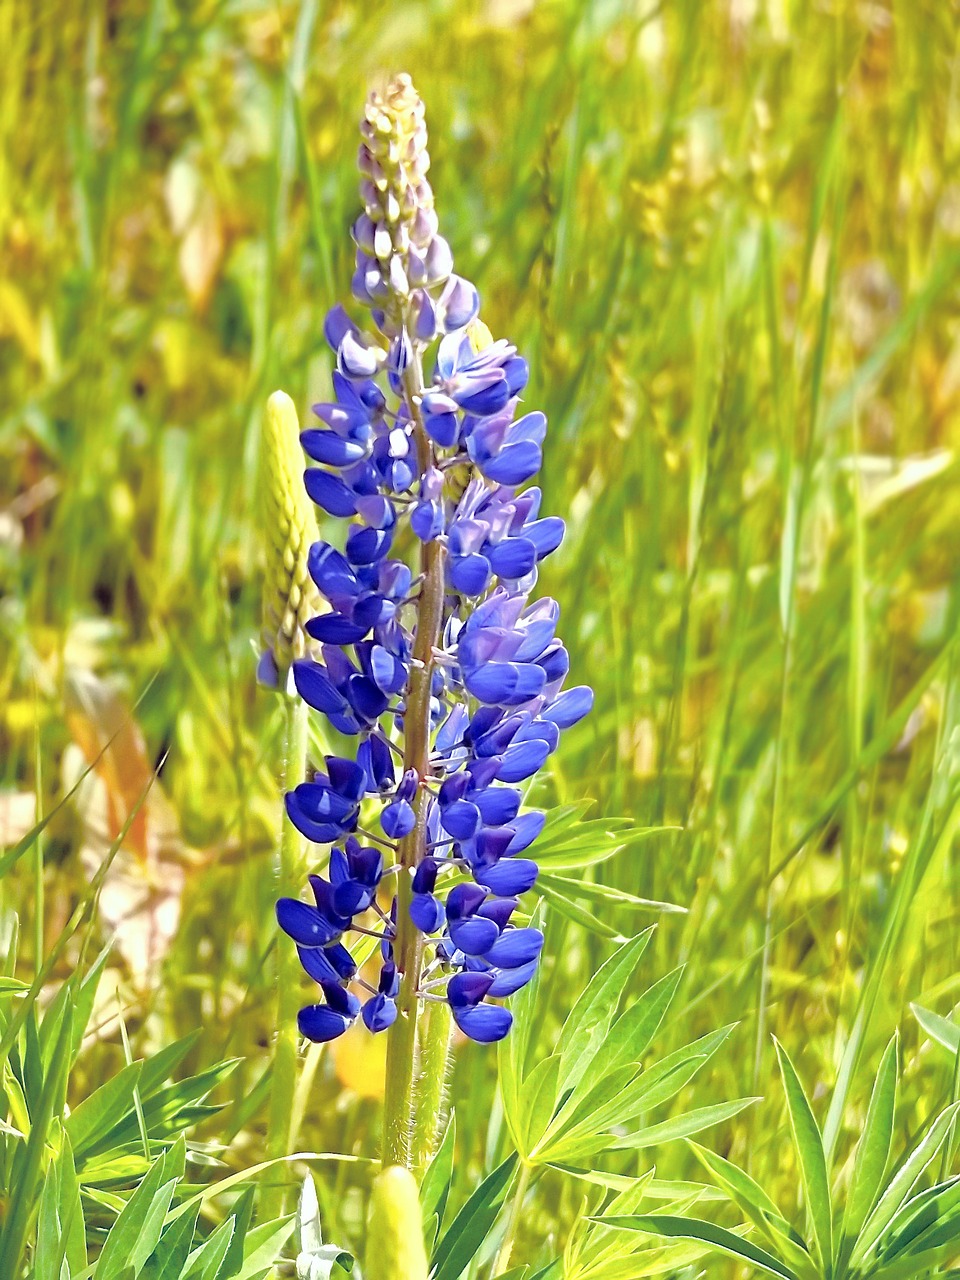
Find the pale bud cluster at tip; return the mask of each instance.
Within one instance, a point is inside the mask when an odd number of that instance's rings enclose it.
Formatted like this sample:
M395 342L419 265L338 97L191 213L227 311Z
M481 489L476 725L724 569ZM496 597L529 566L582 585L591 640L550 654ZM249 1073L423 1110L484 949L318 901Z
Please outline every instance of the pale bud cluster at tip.
M319 536L315 509L303 488L303 456L299 441L299 419L292 399L280 390L272 394L267 403L261 438L261 491L263 510L262 527L267 534L263 605L262 649L257 671L259 682L272 688L284 688L291 664L317 648L304 631L304 624L322 608L321 598L308 570L308 551Z
M426 175L430 165L424 107L409 75L402 73L393 77L383 91L375 90L369 95L360 127L361 139L358 161L361 177L360 192L364 207L352 229L358 253L352 287L355 299L372 309L374 322L385 337L395 339L405 328L412 338L426 343L450 327L444 323L448 311L459 324L473 306L473 286L453 275L453 259L449 244L439 233L432 189Z

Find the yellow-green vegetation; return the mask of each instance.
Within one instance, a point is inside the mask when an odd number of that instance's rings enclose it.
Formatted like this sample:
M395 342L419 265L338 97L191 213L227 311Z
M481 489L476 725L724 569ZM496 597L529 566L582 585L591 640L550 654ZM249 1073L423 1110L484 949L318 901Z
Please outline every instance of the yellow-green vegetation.
M960 999L960 652L960 489L960 29L950 0L298 0L0 0L0 976L0 1159L0 1276L31 1275L39 1222L48 1224L36 1280L78 1278L143 1171L183 1205L177 1248L207 1248L204 1274L263 1276L292 1229L262 1222L236 1252L255 1207L246 1192L188 1200L205 1184L266 1161L271 1113L288 1121L302 1151L358 1157L313 1164L324 1236L363 1258L366 1211L378 1151L384 1044L359 1032L306 1052L275 1098L276 855L288 714L282 696L256 685L265 581L271 597L286 529L263 529L261 438L268 395L288 391L304 426L330 379L322 315L350 291L357 121L369 86L386 70L408 69L430 110L431 181L458 266L482 291L484 324L516 341L532 365L526 400L549 415L543 505L568 519L568 538L540 579L562 605L572 671L597 690L594 714L566 738L533 799L545 808L587 801L627 848L570 876L572 903L547 902L542 983L524 1031L528 1070L562 1041L564 1018L617 943L658 924L621 988L627 1003L684 965L645 1065L734 1024L676 1096L643 1124L753 1096L690 1144L677 1139L540 1162L498 1099L496 1049L459 1043L449 1093L457 1117L424 1203L428 1244L488 1175L489 1247L464 1256L462 1275L535 1275L559 1257L550 1279L754 1274L742 1263L637 1233L640 1216L686 1213L731 1228L751 1219L715 1189L744 1170L823 1262L833 1176L835 1250L878 1070L896 1098L890 1151L897 1159L942 1112L945 1137L927 1179L957 1173L950 1106L960 1095L953 1008ZM125 1070L124 1087L76 1122L93 1089ZM610 846L584 819L561 838ZM819 1125L831 1174L806 1162ZM949 1254L897 1275L948 1274ZM656 914L636 899L681 905L686 912ZM329 746L317 716L310 756ZM669 829L630 844L629 827Z

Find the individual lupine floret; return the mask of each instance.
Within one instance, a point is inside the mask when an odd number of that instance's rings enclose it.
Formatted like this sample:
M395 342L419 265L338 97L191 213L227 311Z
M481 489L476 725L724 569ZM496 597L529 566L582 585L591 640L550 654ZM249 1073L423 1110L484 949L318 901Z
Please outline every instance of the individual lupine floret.
M561 731L588 714L593 697L586 687L563 690L570 659L556 632L559 609L549 597L530 603L539 563L561 545L563 520L540 514L540 489L523 489L540 465L547 420L536 410L516 416L529 367L510 342L494 339L477 319L477 290L453 274L449 251L438 233L429 186L422 107L407 77L401 77L367 105L361 151L365 210L355 227L358 250L354 295L369 308L377 333L367 333L340 307L329 313L323 329L336 357L333 402L314 406L322 427L303 432L303 447L315 464L305 474L305 490L328 515L349 523L337 543L317 541L307 558L311 581L331 607L305 627L320 652L292 665L297 691L340 732L357 739L356 761L328 756L327 769L287 796L288 813L301 832L318 843L344 842L331 852L329 878L311 877L315 906L282 899L277 916L328 1003L304 1010L300 1030L316 1040L339 1034L360 1017L374 1032L392 1025L408 998L445 999L460 1030L477 1040L498 1040L510 1027L510 1011L488 1002L512 995L534 975L543 939L538 929L514 922L522 896L536 883L537 863L525 855L543 829L544 814L524 809L521 789L557 747ZM384 967L375 988L350 969L344 939L351 929L379 937ZM412 545L421 549L419 577L398 553ZM366 1003L339 994L352 984L367 987ZM408 938L411 923L424 939L411 953ZM392 899L377 900L394 875ZM427 358L435 337L442 336L431 363Z

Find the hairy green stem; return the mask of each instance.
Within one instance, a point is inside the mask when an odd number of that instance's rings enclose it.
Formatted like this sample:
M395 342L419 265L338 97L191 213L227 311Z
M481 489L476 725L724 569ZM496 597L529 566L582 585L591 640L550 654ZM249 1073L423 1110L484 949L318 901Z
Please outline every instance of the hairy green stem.
M267 1158L276 1159L290 1154L293 1140L292 1125L297 1069L297 1013L300 1002L300 964L294 947L279 947L277 951L277 1037L274 1051L272 1087L267 1139ZM308 743L308 706L301 698L286 698L285 703L286 722L285 731L284 790L290 790L304 780ZM280 893L296 896L304 873L303 838L284 812L282 823L277 874ZM278 1166L274 1175L263 1187L261 1202L261 1219L267 1221L282 1216L289 1182L285 1166Z
M421 1030L421 1047L418 1078L416 1084L411 1156L412 1167L418 1177L422 1177L439 1144L445 1109L445 1095L451 1047L452 1018L449 1006L444 1003L431 1003L423 1016Z
M400 843L397 895L397 933L394 952L401 979L397 1019L389 1033L384 1106L383 1166L411 1166L411 1140L414 1122L413 1087L417 1055L418 992L424 941L409 916L412 893L412 871L425 855L430 795L421 784L414 799L415 827ZM444 594L444 548L438 540L424 544L421 554L421 583L413 658L405 700L404 730L405 742L404 769L414 769L422 784L430 775L430 709L434 651L440 639ZM405 397L413 420L419 466L423 474L434 461L433 449L424 427L419 401L424 389L420 352L415 353L403 375Z

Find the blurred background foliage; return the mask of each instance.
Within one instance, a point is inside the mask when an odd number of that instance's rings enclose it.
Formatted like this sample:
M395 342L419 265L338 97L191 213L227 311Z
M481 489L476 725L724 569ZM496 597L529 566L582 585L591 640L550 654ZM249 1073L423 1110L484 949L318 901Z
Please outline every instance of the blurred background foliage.
M596 801L591 815L675 827L590 870L593 882L688 908L663 918L643 963L645 986L683 961L677 1044L733 1020L739 1026L697 1081L697 1105L758 1093L767 1099L709 1135L716 1150L746 1165L782 1206L797 1202L770 1032L789 1047L822 1112L852 1035L859 1063L841 1141L857 1128L880 1052L898 1023L904 1031L903 1138L952 1094L950 1058L935 1055L905 1011L912 1000L948 1015L958 998L958 697L956 664L960 346L960 26L951 0L300 0L0 0L0 843L14 843L111 745L1 892L4 917L20 912L23 956L45 954L160 762L159 782L134 820L98 900L102 940L114 939L104 1006L73 1086L79 1092L123 1064L115 994L137 1053L203 1027L187 1058L194 1072L237 1055L209 1149L238 1167L261 1156L272 1027L273 887L282 715L253 679L262 576L257 464L261 408L276 386L291 392L305 422L331 371L321 317L350 288L357 118L369 83L386 70L410 70L427 105L437 205L460 270L480 285L486 324L519 344L534 368L526 399L549 413L544 508L567 517L571 534L541 583L561 601L574 674L597 688L596 713L564 743L543 802ZM383 1045L357 1034L307 1056L300 1100L305 1148L375 1155ZM464 1047L453 1086L465 1191L505 1143L490 1051ZM611 942L556 911L549 920L541 1031L546 1045ZM553 1175L522 1231L546 1259L562 1247L586 1188ZM336 1239L355 1240L363 1165L320 1178L322 1208ZM614 935L651 921L593 893L582 904ZM658 1153L658 1175L696 1178L694 1156L678 1145ZM607 1167L628 1174L649 1168L648 1153L617 1153Z

